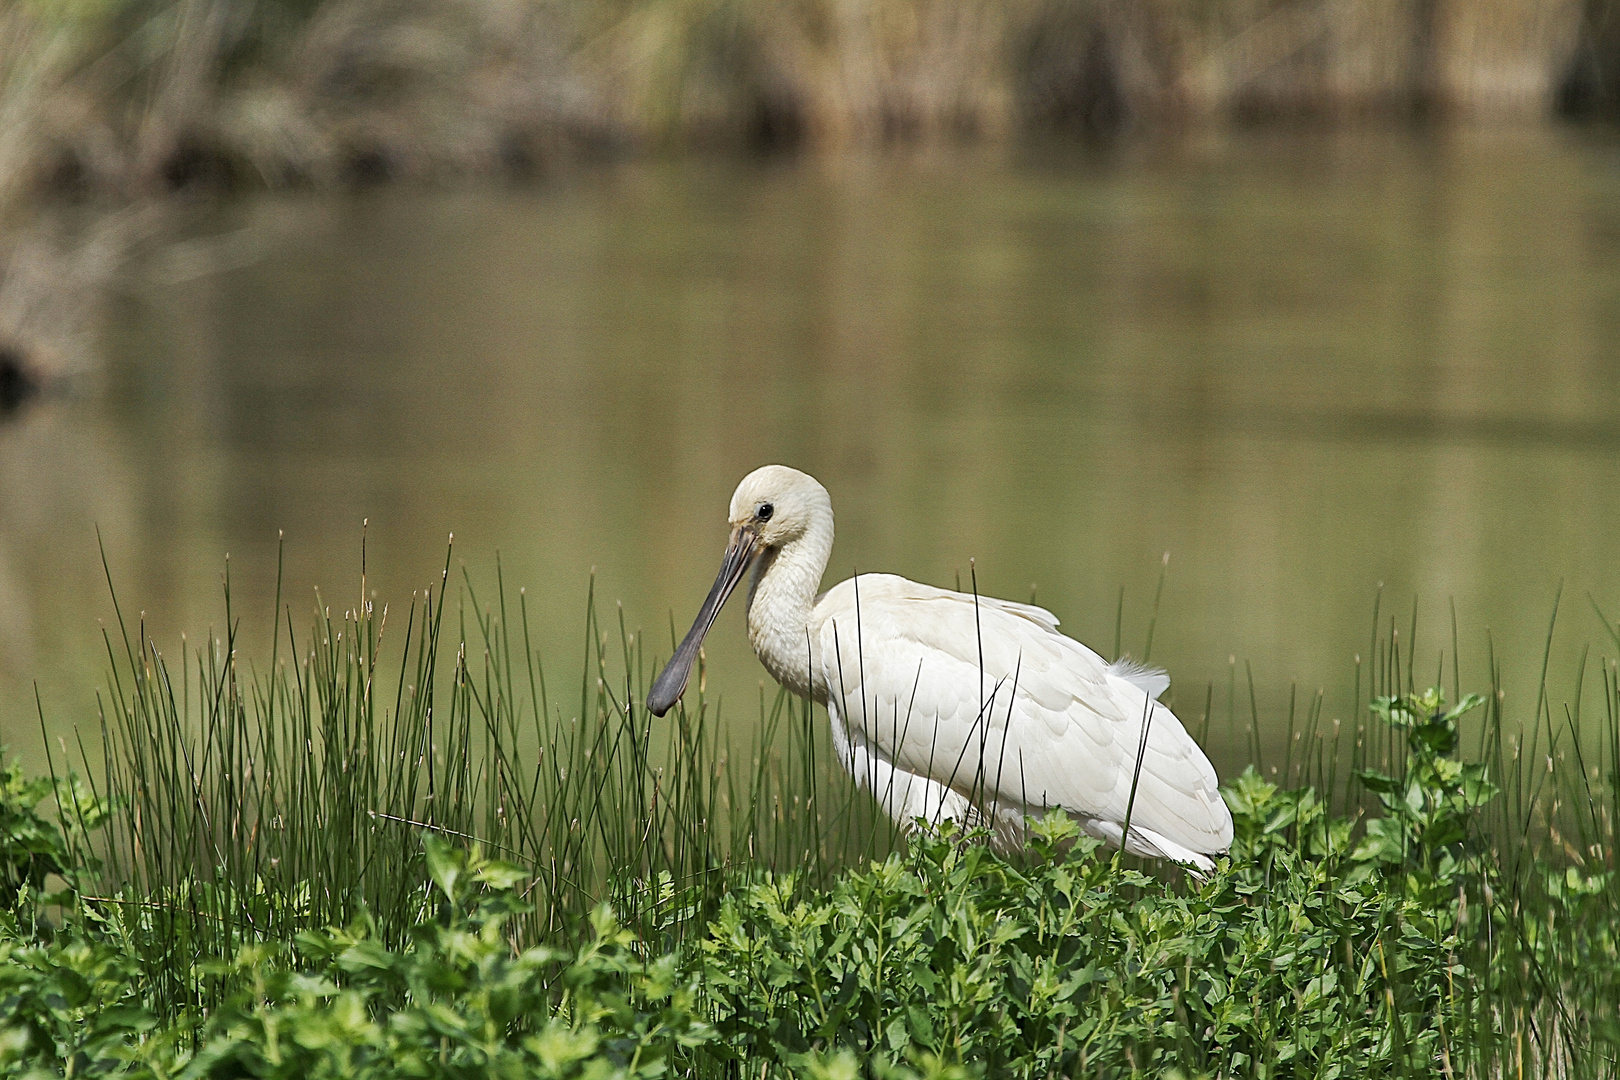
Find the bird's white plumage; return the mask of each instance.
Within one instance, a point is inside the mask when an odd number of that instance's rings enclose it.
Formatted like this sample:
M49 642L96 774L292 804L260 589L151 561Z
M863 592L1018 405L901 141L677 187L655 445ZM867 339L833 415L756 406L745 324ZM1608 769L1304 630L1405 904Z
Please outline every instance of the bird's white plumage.
M1175 716L1153 697L1168 684L1161 672L1111 665L1082 644L1059 633L1055 618L1038 608L938 589L891 575L861 575L826 592L815 603L810 620L829 707L850 745L904 774L929 778L996 820L1003 839L1011 839L1025 815L1063 806L1104 839L1119 843L1129 807L1133 850L1205 865L1208 860L1186 856L1223 851L1231 842L1231 823L1212 766ZM1145 722L1147 739L1133 805L1130 792ZM961 817L962 806L937 793L927 803Z
M785 686L828 706L835 747L846 765L902 823L947 818L990 825L1002 846L1021 842L1026 815L1061 806L1095 836L1133 852L1212 869L1209 855L1227 850L1233 823L1209 761L1169 708L1157 700L1170 683L1165 673L1125 661L1111 663L1059 631L1056 617L1039 607L934 588L892 575L861 575L816 595L833 546L833 516L826 490L810 476L782 466L766 466L746 476L732 498L733 551L759 551L749 592L748 635L763 665ZM668 708L686 675L672 660L661 706Z

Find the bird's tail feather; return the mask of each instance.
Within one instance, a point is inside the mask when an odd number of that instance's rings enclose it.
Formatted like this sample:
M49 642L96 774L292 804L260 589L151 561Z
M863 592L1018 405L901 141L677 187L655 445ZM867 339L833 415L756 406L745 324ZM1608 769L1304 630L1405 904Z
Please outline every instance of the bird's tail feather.
M1093 818L1081 818L1080 824L1087 833L1115 847L1123 847L1128 853L1145 857L1167 859L1190 868L1200 876L1213 872L1216 866L1208 855L1193 850L1168 838L1153 830L1133 824L1130 829L1129 838L1125 838L1123 828L1119 823Z

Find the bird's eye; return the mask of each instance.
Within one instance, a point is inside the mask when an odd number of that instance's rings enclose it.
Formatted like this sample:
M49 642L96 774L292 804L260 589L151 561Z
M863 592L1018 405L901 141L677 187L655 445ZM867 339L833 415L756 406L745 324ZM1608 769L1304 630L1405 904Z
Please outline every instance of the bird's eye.
M769 502L760 504L756 511L756 518L762 522L769 521L774 513L774 506Z

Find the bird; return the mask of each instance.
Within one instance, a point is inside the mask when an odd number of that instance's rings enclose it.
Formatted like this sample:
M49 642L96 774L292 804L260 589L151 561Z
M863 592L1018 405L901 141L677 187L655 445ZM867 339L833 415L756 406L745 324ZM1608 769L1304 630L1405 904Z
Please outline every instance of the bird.
M750 642L763 667L784 687L827 708L835 752L844 766L904 828L953 821L988 831L992 847L1011 852L1026 842L1028 820L1061 808L1090 836L1133 854L1172 861L1207 875L1232 842L1233 824L1211 762L1160 697L1169 686L1168 674L1124 658L1111 662L1059 630L1059 619L1042 607L938 588L889 574L862 573L818 593L831 554L835 529L831 497L814 477L784 465L765 465L743 477L729 504L730 533L721 568L690 629L647 691L644 706L663 717L682 695L703 641L727 599L747 576L747 629Z

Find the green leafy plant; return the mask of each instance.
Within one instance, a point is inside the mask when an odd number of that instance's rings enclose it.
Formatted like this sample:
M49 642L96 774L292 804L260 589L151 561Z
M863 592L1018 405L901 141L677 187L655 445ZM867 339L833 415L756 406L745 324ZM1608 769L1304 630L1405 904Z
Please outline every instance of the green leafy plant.
M412 943L396 949L379 939L374 922L363 918L345 929L300 932L294 949L271 944L244 947L231 963L209 967L237 988L207 1022L203 1047L185 1069L188 1077L324 1077L563 1078L609 1076L646 1079L664 1074L673 1051L705 1045L713 1036L693 1012L694 988L671 955L646 964L634 951L634 938L604 906L591 915L593 938L572 953L544 946L515 951L506 936L512 917L529 910L517 888L528 876L514 866L451 848L430 835L425 846L439 912L416 927Z
M47 899L72 904L78 882L98 867L88 845L89 833L100 827L112 810L111 804L95 797L77 777L26 779L20 763L13 761L0 770L0 1070L21 1076L92 1075L122 1070L133 1057L136 1045L159 1022L141 1001L139 966L126 950L84 930L77 920L60 927L43 918ZM67 830L38 813L38 805L54 792L63 811ZM60 877L67 887L52 895L44 891L51 876Z
M73 865L66 840L58 827L38 814L37 805L54 791L52 781L44 778L27 779L20 763L13 760L0 768L0 908L13 909L24 890L40 891L50 874L67 875Z
M1465 763L1458 758L1458 720L1484 703L1479 695L1471 693L1448 709L1442 691L1433 688L1423 693L1373 698L1370 711L1404 734L1407 754L1399 776L1373 769L1358 770L1356 777L1366 789L1376 794L1386 813L1367 822L1364 836L1351 857L1369 872L1375 867L1387 874L1402 874L1422 896L1432 899L1453 895L1464 871L1478 872L1482 866L1470 841L1478 835L1478 810L1500 792L1488 778L1487 763Z
M1463 1001L1456 984L1469 978L1430 938L1393 932L1392 910L1412 916L1419 902L1393 897L1375 880L1350 876L1343 854L1312 860L1279 848L1267 866L1232 861L1190 892L1114 864L1066 818L1054 815L1036 829L1033 859L1018 869L948 830L843 881L822 898L795 901L783 882L761 883L728 901L704 946L719 1030L746 1056L801 1071L830 1068L828 1055L847 1049L875 1075L925 1059L992 1075L1131 1075L1176 1067L1221 1075L1321 1076L1399 1074L1439 1061L1448 1011ZM1298 807L1301 799L1250 786L1243 826L1255 833ZM1415 1026L1405 1011L1414 1000L1429 1003L1432 1023Z
M717 1026L741 1056L799 1074L885 1076L923 1062L996 1076L1123 1076L1182 1069L1196 1075L1335 1076L1426 1075L1436 1071L1490 1075L1525 1049L1502 1035L1501 1002L1562 1009L1562 983L1612 986L1616 972L1608 877L1575 870L1548 871L1534 920L1505 905L1479 817L1498 792L1486 764L1459 761L1457 721L1481 702L1473 695L1448 708L1438 691L1374 700L1370 714L1403 738L1388 770L1361 773L1384 810L1357 826L1308 788L1286 791L1249 768L1224 791L1236 823L1231 855L1208 880L1186 888L1121 867L1059 815L1038 824L1027 862L1007 864L948 828L809 897L784 878L760 882L728 899L703 946ZM1498 935L1522 923L1547 947L1526 961L1546 971L1530 983L1513 974L1523 946ZM1582 1060L1586 1035L1536 1050L1537 1060ZM1602 1042L1605 1012L1563 1021ZM1578 911L1580 932L1549 941L1564 912ZM1568 971L1567 956L1591 957L1590 972Z
M148 1033L158 1026L159 1020L144 1004L140 990L139 966L131 956L116 946L70 933L46 944L18 939L15 923L0 932L0 1068L6 1075L27 1077L112 1075L135 1068Z

